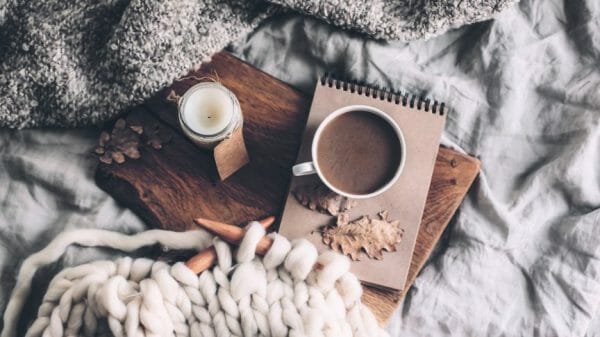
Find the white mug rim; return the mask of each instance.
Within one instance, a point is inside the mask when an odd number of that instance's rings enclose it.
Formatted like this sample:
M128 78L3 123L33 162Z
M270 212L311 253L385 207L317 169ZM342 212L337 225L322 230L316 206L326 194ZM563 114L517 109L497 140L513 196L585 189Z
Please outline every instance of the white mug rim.
M327 116L320 124L314 134L311 149L312 162L315 170L320 179L329 189L338 194L351 199L365 199L377 196L385 192L395 184L403 171L406 159L406 145L403 133L395 120L386 113L379 109L368 105L348 105L336 110ZM365 194L354 194L342 191L331 184L323 175L319 166L317 153L319 140L323 130L333 119L343 114L353 111L366 111L374 114L384 119L394 130L399 140L401 149L401 155L400 162L393 177L384 185L375 191Z

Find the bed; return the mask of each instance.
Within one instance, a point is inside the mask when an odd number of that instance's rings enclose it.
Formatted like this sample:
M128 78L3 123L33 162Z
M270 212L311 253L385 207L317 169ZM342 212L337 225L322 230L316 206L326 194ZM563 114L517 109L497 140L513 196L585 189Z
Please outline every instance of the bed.
M573 1L524 1L489 20L456 29L426 41L385 43L336 29L320 21L293 14L274 16L245 38L227 47L244 60L306 92L312 92L316 77L325 71L393 88L399 88L441 100L450 108L442 144L479 157L483 165L480 177L467 197L438 248L421 273L387 328L392 336L600 336L600 320L596 319L600 294L600 44L600 2L577 0ZM15 271L24 257L38 250L61 231L73 228L97 227L129 232L144 230L144 225L131 211L122 208L94 184L93 175L96 159L91 153L100 131L96 128L68 129L0 130L0 307L3 311L15 278ZM71 265L114 254L105 250L73 248L65 256L60 265Z

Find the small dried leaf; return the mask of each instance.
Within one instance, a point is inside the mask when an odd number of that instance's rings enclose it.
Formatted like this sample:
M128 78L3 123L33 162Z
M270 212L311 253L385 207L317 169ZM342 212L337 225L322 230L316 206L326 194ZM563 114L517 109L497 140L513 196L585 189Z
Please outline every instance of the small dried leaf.
M134 159L139 159L140 157L140 153L137 147L132 147L125 149L123 152L123 154L129 158Z
M99 158L100 161L106 164L111 164L113 160L112 159L111 153L107 152L108 153L105 153L101 156Z
M121 164L125 161L125 156L120 152L113 152L112 154L112 158L116 163Z
M353 260L359 260L360 253L364 252L369 258L373 258L379 260L383 259L383 251L393 252L396 251L396 245L401 241L404 231L397 220L393 221L389 220L387 211L383 211L379 213L379 218L372 218L368 216L363 216L356 220L349 222L348 217L345 213L339 215L336 226L327 226L324 230L322 236L323 243L329 246L333 250L349 256Z
M130 128L130 129L136 133L140 135L144 132L142 131L144 131L142 126L133 125L128 127Z
M95 153L101 155L105 153L105 151L104 147L100 146L99 146L95 148Z
M356 201L341 196L330 190L324 185L320 183L301 185L294 189L293 194L299 203L311 210L329 214L335 216L348 210L356 206Z

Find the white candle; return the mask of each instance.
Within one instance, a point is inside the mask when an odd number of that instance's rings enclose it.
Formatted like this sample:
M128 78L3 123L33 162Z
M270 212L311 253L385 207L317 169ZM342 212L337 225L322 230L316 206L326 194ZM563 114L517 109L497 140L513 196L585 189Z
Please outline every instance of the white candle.
M182 112L182 116L187 126L195 133L208 136L215 135L226 129L230 124L234 114L234 105L230 96L224 91L216 87L207 87L193 91L187 100Z
M179 100L178 105L178 117L180 125L184 134L198 146L205 149L212 149L222 141L230 137L234 131L242 127L243 123L243 117L239 102L234 94L224 86L218 83L212 82L203 82L195 85L187 90Z

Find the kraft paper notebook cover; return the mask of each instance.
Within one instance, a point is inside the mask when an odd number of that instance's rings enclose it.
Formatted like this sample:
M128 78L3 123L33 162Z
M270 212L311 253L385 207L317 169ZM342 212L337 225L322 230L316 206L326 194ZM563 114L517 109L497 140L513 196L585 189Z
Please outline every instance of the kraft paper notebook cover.
M313 135L321 122L330 113L340 108L350 105L369 105L381 110L393 118L402 130L406 144L406 160L403 172L393 187L377 197L357 201L357 205L348 212L350 221L365 215L376 217L379 212L385 210L389 211L389 219L399 220L404 232L402 241L396 245L397 252L385 252L382 260L371 259L362 253L359 261L352 262L352 270L362 282L381 287L400 290L404 287L431 179L440 139L445 123L446 112L443 104L409 95L397 93L334 79L330 77L322 77L317 84L296 164L312 160L310 155ZM295 188L301 185L319 182L316 174L311 176L293 177L278 231L290 239L303 237L315 244L320 251L331 249L323 243L319 229L335 221L331 216L313 211L301 205L292 194Z

